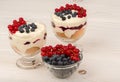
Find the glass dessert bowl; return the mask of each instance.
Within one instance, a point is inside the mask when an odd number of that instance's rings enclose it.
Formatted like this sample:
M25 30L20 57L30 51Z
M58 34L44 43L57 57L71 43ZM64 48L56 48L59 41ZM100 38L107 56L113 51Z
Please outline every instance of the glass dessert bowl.
M84 35L87 23L87 19L86 10L82 7L79 6L75 4L71 5L72 4L66 4L65 8L64 6L59 7L61 8L56 8L54 14L52 16L52 22L51 20L53 28L53 29L57 37L63 41L68 42L72 42L76 41Z
M66 78L70 76L76 71L80 64L80 63L82 60L83 59L82 52L74 46L73 46L70 44L66 45L68 46L63 45L59 45L59 44L54 47L50 46L43 47L41 50L41 52L42 58L45 63L45 64L48 68L52 74L58 78L62 78L62 79Z
M38 57L37 56L37 55L40 51L41 47L45 44L46 40L46 35L47 35L45 27L45 25L34 21L35 22L30 21L26 21L22 18L19 18L18 22L17 20L13 20L13 24L12 25L8 25L9 33L10 44L13 50L17 53L23 56L21 57L23 58L18 59L16 63L17 66L23 68L28 69L35 68L40 65L40 61Z

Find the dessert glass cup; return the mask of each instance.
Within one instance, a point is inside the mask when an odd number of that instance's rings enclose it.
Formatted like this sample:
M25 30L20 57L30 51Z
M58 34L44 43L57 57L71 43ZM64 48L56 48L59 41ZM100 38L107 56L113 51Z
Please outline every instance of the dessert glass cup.
M69 77L70 76L78 69L81 62L83 58L83 56L81 52L80 55L81 60L77 62L74 64L63 66L59 66L51 65L47 63L45 63L45 64L53 75L58 78L64 79L65 78Z
M41 61L43 60L39 60L41 59L36 55L40 52L40 48L46 43L46 39L42 40L40 39L41 42L38 42L37 44L33 44L31 41L31 45L33 45L29 48L25 50L27 51L23 52L18 49L24 48L24 47L28 45L25 45L25 46L21 44L22 46L23 47L14 45L14 41L18 40L14 38L14 40L11 39L12 35L9 34L10 42L10 44L13 50L18 54L22 56L22 57L17 60L16 65L21 68L26 69L32 69L36 68L41 65ZM40 36L45 37L46 35L45 34L46 32L45 25L41 23L37 22L35 23L40 24L44 27L45 30L42 31L45 31L40 33L42 34L38 35L36 36ZM33 37L29 37L32 38L33 40L37 40L34 38L34 34ZM27 23L33 23L31 21L27 21ZM35 46L38 44L39 43L39 46ZM19 41L18 44L20 44ZM22 40L22 37L21 38Z

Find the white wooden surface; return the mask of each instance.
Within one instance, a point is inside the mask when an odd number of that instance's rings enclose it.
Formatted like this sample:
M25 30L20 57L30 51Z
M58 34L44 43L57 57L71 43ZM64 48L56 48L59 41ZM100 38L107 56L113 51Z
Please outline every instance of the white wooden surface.
M74 73L74 75L69 78L65 79L58 79L53 76L44 66L37 69L31 70L25 70L18 68L15 64L16 61L20 56L13 52L9 45L8 34L7 29L7 25L11 23L12 20L17 18L21 16L25 18L30 19L40 20L44 23L46 24L48 33L47 41L46 45L50 44L54 45L58 43L63 43L57 39L52 31L50 21L50 17L53 12L54 8L64 4L67 3L72 3L72 0L0 0L0 82L120 82L120 0L82 0L84 1L77 3L80 5L87 8L88 14L88 24L86 34L77 42L81 44L84 49L84 59L79 69L83 69L87 70L87 74L86 75L82 75L78 74L78 72Z

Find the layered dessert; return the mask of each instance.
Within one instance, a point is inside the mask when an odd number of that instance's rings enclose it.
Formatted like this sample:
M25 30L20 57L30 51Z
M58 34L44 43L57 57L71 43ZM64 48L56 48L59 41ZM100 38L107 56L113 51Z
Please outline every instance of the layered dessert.
M71 5L72 4L67 4L64 6L59 7L61 8L56 8L54 14L52 16L52 25L54 30L56 34L59 38L64 40L65 41L76 41L78 39L84 34L86 25L87 24L87 20L86 15L87 17L86 10L84 8L79 6L75 4Z
M11 45L15 52L16 52L23 55L28 56L32 56L40 51L40 48L45 44L47 32L46 34L45 26L44 25L37 22L30 22L26 21L21 17L20 16L19 20L13 20L13 23L9 25L8 24L9 33L9 37Z
M54 75L59 78L66 78L73 74L79 66L80 62L82 59L82 54L80 50L74 46L70 44L66 45L58 44L55 46L46 46L41 48L41 52L42 58L45 63L45 65L47 65L49 69L53 74Z

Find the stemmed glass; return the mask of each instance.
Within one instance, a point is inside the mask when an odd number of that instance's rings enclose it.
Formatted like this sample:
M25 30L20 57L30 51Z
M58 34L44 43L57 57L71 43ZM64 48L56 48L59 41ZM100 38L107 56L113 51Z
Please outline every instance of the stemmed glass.
M12 48L16 53L21 55L22 57L17 60L16 65L21 68L26 69L32 69L37 67L41 65L41 61L39 57L36 55L40 52L40 48L44 45L46 41L46 37L47 33L46 32L45 25L35 21L26 21L22 18L19 18L19 21L17 21L15 20L13 21L13 25L11 25L8 26L9 32L9 34L10 44ZM13 26L18 24L18 22L21 23L19 22L23 21L27 23L21 25L20 24L18 28L14 28L17 26ZM15 31L17 32L14 32Z

